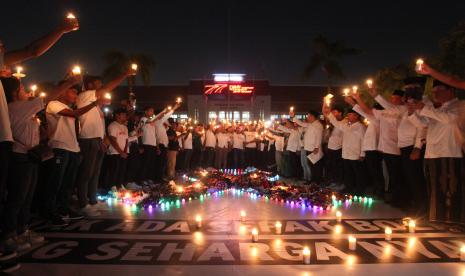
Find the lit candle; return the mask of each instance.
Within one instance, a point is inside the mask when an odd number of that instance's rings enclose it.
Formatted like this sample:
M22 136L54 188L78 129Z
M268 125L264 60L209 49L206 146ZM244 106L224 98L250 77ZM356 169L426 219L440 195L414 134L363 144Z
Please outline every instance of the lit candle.
M325 103L328 107L329 106L331 105L331 99L335 96L330 93L328 94L324 97Z
M465 246L461 246L460 251L460 261L464 262L465 260Z
M303 259L303 263L306 264L310 264L310 258L311 252L309 248L308 247L304 247L303 252L302 250Z
M45 92L41 92L39 95L39 97L44 98L46 97L46 93Z
M244 222L245 222L246 216L246 212L243 210L242 209L240 213L241 221Z
M415 231L416 224L414 220L410 220L408 224L408 227L409 233L414 233Z
M252 241L254 242L258 242L258 230L255 228L253 228L251 232L252 234Z
M182 102L182 98L180 97L178 97L176 101L176 103L181 103Z
M74 66L72 70L72 74L75 75L79 75L81 74L81 70L80 66Z
M291 106L290 108L290 112L293 112L294 110L294 106Z
M349 246L349 250L353 250L352 251L356 250L356 238L352 236L349 236L348 239Z
M111 100L112 97L110 93L105 93L104 98L110 100Z
M392 235L392 229L390 227L386 227L385 230L385 240L387 241L391 241Z
M281 234L282 230L282 225L280 221L277 221L275 225L276 230L276 234Z
M20 79L26 76L23 72L22 74L23 68L24 67L18 66L16 68L16 73L13 74L13 76L19 79Z
M75 15L72 13L68 13L67 18L68 19L76 19Z
M195 219L197 228L201 228L202 226L202 217L199 215L197 215Z
M373 86L373 80L371 79L367 79L366 82L367 87L371 89Z
M336 219L339 224L342 220L342 213L339 211L337 211L336 214Z
M350 93L350 89L349 88L345 88L343 91L343 95L344 97L348 97Z
M74 30L78 30L79 28L78 22L76 17L73 13L69 12L66 17L69 21L73 23L73 25L75 25L73 29Z
M37 86L38 85L34 84L33 85L32 84L30 88L32 92L32 96L35 96L35 91L37 90Z
M356 94L358 90L358 86L353 86L352 88L353 94Z
M173 108L170 106L168 106L167 109L170 110Z
M416 71L421 71L422 69L422 67L424 63L423 59L419 58L421 59L417 59L416 64Z
M136 63L132 63L134 64L131 64L131 69L136 71L138 69L138 65Z

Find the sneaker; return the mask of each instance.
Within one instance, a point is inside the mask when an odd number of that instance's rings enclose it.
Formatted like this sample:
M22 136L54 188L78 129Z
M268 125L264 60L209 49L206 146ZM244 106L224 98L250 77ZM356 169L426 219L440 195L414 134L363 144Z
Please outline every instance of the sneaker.
M33 245L44 242L45 238L41 235L34 231L30 230L26 230L24 233L19 236L19 237L24 239L28 242Z
M126 189L131 190L141 190L142 188L142 187L133 182L129 183L126 185L125 186Z
M50 220L50 224L51 222L52 226L64 226L68 225L68 222L65 221L62 217L62 216L55 215L57 216L53 216Z
M0 262L3 262L11 259L16 257L17 255L16 251L10 250L12 251L4 251L0 252Z
M81 208L81 213L86 217L94 217L102 215L100 214L102 213L98 212L96 208L88 204L83 208Z
M71 209L70 208L68 212L67 216L68 215L67 219L70 220L78 220L84 218L84 216L81 212L77 212Z
M14 262L12 263L2 263L0 264L0 268L3 273L7 273L8 274L12 273L16 271L21 267L19 263Z

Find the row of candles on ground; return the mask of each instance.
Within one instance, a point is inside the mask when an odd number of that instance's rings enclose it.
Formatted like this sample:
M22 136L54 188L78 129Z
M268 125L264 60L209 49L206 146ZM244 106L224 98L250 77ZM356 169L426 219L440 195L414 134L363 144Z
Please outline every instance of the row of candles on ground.
M310 264L310 259L311 251L307 246L302 249L303 264ZM349 234L348 239L348 247L350 251L355 251L357 247L357 238ZM257 228L252 228L251 233L251 238L254 243L259 241L259 232ZM407 223L407 226L409 233L415 233L415 229L416 225L415 221L410 219ZM385 241L392 241L392 229L389 227L385 227ZM278 235L282 234L282 224L279 220L275 224L275 231ZM200 214L195 217L196 226L198 229L202 228L202 218ZM460 247L460 260L465 262L465 246ZM243 209L240 213L240 219L242 223L246 222L246 213ZM342 221L342 214L340 211L336 211L336 221L340 224ZM340 234L342 231L342 226L338 224L334 228L335 234ZM409 245L413 245L415 242L415 238L409 238ZM242 224L240 231L245 233L246 227Z

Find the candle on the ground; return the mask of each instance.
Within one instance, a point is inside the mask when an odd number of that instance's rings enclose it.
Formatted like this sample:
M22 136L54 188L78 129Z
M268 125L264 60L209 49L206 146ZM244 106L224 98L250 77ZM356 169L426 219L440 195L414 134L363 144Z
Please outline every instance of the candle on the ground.
M415 231L416 224L414 220L410 220L408 224L408 227L409 233L414 233Z
M465 260L465 246L461 246L460 251L460 261L464 262Z
M202 217L199 215L197 215L195 219L197 228L201 228L202 226Z
M385 239L386 241L390 241L392 237L392 229L390 227L386 227L385 230Z
M349 246L349 250L356 250L356 238L352 236L349 236L348 239Z
M252 234L252 241L254 242L258 242L258 230L255 228L253 228L251 232Z
M280 221L277 221L275 225L276 230L276 234L281 234L282 230L282 225Z
M302 250L303 259L303 263L306 264L310 264L310 258L311 252L309 248L308 247L304 247L303 252Z
M244 222L245 222L246 216L246 212L243 210L242 209L240 213L241 221Z
M339 224L342 220L342 213L339 211L337 211L336 214L336 219Z

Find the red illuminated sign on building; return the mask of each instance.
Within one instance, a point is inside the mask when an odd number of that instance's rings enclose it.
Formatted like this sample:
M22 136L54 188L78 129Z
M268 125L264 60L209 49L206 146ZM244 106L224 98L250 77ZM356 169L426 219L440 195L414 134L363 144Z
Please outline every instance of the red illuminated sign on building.
M206 95L219 94L223 94L224 92L229 90L232 94L244 94L248 95L253 93L254 89L254 86L246 86L239 84L214 84L210 85L205 85L204 94Z

